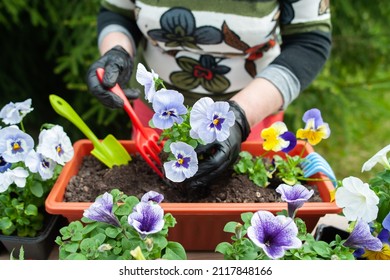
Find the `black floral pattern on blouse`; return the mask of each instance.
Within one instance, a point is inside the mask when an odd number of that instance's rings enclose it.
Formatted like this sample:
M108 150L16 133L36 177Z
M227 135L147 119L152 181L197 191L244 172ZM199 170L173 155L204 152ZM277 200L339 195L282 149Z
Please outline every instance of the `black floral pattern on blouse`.
M294 19L295 15L294 10L292 6L292 4L297 2L301 0L283 0L281 1L280 2L282 15L281 18L281 24L289 24Z
M194 15L188 9L177 7L169 10L161 16L160 21L161 29L155 29L151 30L147 33L153 40L157 41L164 42L167 47L181 47L195 49L201 49L197 44L218 44L222 42L223 38L221 31L214 27L210 26L206 26L196 27L196 23Z
M170 76L171 81L178 87L185 90L191 90L199 86L201 86L208 91L214 93L219 93L223 92L230 86L230 82L224 75L230 71L229 67L222 65L218 65L218 63L214 57L209 55L201 55L198 61L192 58L188 57L180 57L176 60L178 64L183 71L173 72Z

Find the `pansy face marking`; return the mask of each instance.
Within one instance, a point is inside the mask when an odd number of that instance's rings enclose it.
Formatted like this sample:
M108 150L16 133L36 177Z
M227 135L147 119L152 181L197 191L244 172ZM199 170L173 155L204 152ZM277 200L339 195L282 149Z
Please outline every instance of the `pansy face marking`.
M13 154L15 154L19 152L23 152L24 151L21 144L21 141L17 141L9 143L11 144L11 150Z
M213 121L210 124L210 128L212 129L216 128L214 129L221 130L222 128L222 124L224 123L225 119L226 118L221 117L217 114L216 113L213 117Z
M182 167L187 168L189 167L189 163L191 160L191 158L190 157L186 157L179 153L177 157L176 166L177 168L178 166L178 168L182 166Z
M55 149L56 149L57 154L60 156L64 153L63 148L62 150L62 145L60 144L58 144Z

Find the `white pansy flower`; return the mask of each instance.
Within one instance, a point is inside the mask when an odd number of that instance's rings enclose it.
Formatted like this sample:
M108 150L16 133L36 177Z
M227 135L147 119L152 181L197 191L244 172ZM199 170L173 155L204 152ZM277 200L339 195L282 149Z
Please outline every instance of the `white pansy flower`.
M13 181L17 187L22 188L24 188L26 184L26 179L29 175L28 171L21 167L16 167L15 169L11 170L12 174L12 177Z
M13 169L8 169L4 172L0 172L0 193L5 192L11 184L15 183L16 186L20 188L24 188L26 184L26 179L29 175L28 171L21 167L17 167Z
M17 126L10 126L4 128L0 130L0 153L4 160L11 163L15 163L24 160L29 151L33 149L34 145L34 141L32 137L28 134L19 129Z
M12 175L12 173L10 169L9 169L4 172L0 172L0 193L2 193L6 191L13 182Z
M155 82L159 77L160 76L151 69L151 72L148 72L143 64L139 63L137 66L136 78L137 82L144 86L145 97L150 103L153 102L154 95L156 94L156 88Z
M390 169L390 165L389 161L387 157L387 154L390 150L390 144L389 144L378 152L372 157L367 161L366 161L362 167L362 172L366 171L370 171L377 163L379 163L385 167L386 169Z
M22 102L17 102L15 103L11 102L6 105L1 109L0 113L0 117L3 121L6 125L7 124L11 125L20 123L23 119L25 115L34 110L31 106L32 102L32 99L28 99Z
M379 199L373 190L371 190L368 184L363 182L358 178L351 176L343 179L341 187L337 188L335 196L336 198L336 203L338 207L343 208L343 213L347 220L351 221L355 221L361 217L367 223L372 221L376 219L378 212L378 207Z
M52 178L54 173L54 169L56 165L56 163L54 160L47 158L33 150L26 156L25 163L31 172L35 173L39 173L41 177L43 180L47 180Z
M37 148L37 152L41 154L45 157L53 160L59 164L63 165L67 162L73 157L74 153L73 147L71 142L69 138L61 126L56 125L51 128L42 130L39 136L39 144Z

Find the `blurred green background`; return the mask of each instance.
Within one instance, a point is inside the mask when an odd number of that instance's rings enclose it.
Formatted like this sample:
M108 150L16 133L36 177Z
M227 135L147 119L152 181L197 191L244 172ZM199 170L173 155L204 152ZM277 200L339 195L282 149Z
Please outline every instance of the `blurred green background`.
M88 67L99 57L96 41L96 17L99 7L99 0L82 1L34 0L1 0L0 5L0 31L1 37L0 66L0 107L10 102L18 102L32 97L34 111L25 120L26 129L33 134L38 132L41 124L48 122L62 125L73 141L85 137L70 122L56 114L49 103L48 95L56 94L67 100L101 139L111 132L119 139L126 139L130 137L130 124L123 110L110 110L105 108L87 92L84 78ZM365 0L331 1L333 32L333 47L331 57L322 72L315 81L286 111L285 120L290 130L294 131L304 125L301 118L306 110L315 107L320 109L325 122L328 122L332 131L331 137L314 148L327 159L332 166L339 180L349 176L356 176L366 180L372 175L368 172L361 173L361 166L365 161L390 142L390 31L388 25L390 21L390 6L386 0L378 0L369 5Z

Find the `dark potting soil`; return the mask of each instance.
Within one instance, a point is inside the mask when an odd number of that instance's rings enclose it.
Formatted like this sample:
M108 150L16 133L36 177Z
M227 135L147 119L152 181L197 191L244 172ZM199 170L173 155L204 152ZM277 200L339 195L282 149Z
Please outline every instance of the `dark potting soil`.
M105 192L109 192L113 189L118 189L129 195L134 195L140 199L146 192L153 190L164 195L164 202L214 202L219 203L234 202L238 203L263 202L276 202L280 201L280 195L274 189L282 182L271 182L270 186L266 188L260 187L251 182L246 175L237 175L231 169L216 182L207 188L192 190L188 190L180 184L173 185L168 182L163 181L147 164L140 156L134 155L130 164L121 166L114 166L111 170L91 155L86 155L84 159L77 175L73 176L69 182L65 194L65 201L70 202L94 202L95 198ZM315 185L306 187L314 189L314 194L310 200L314 202L321 202L322 200Z

